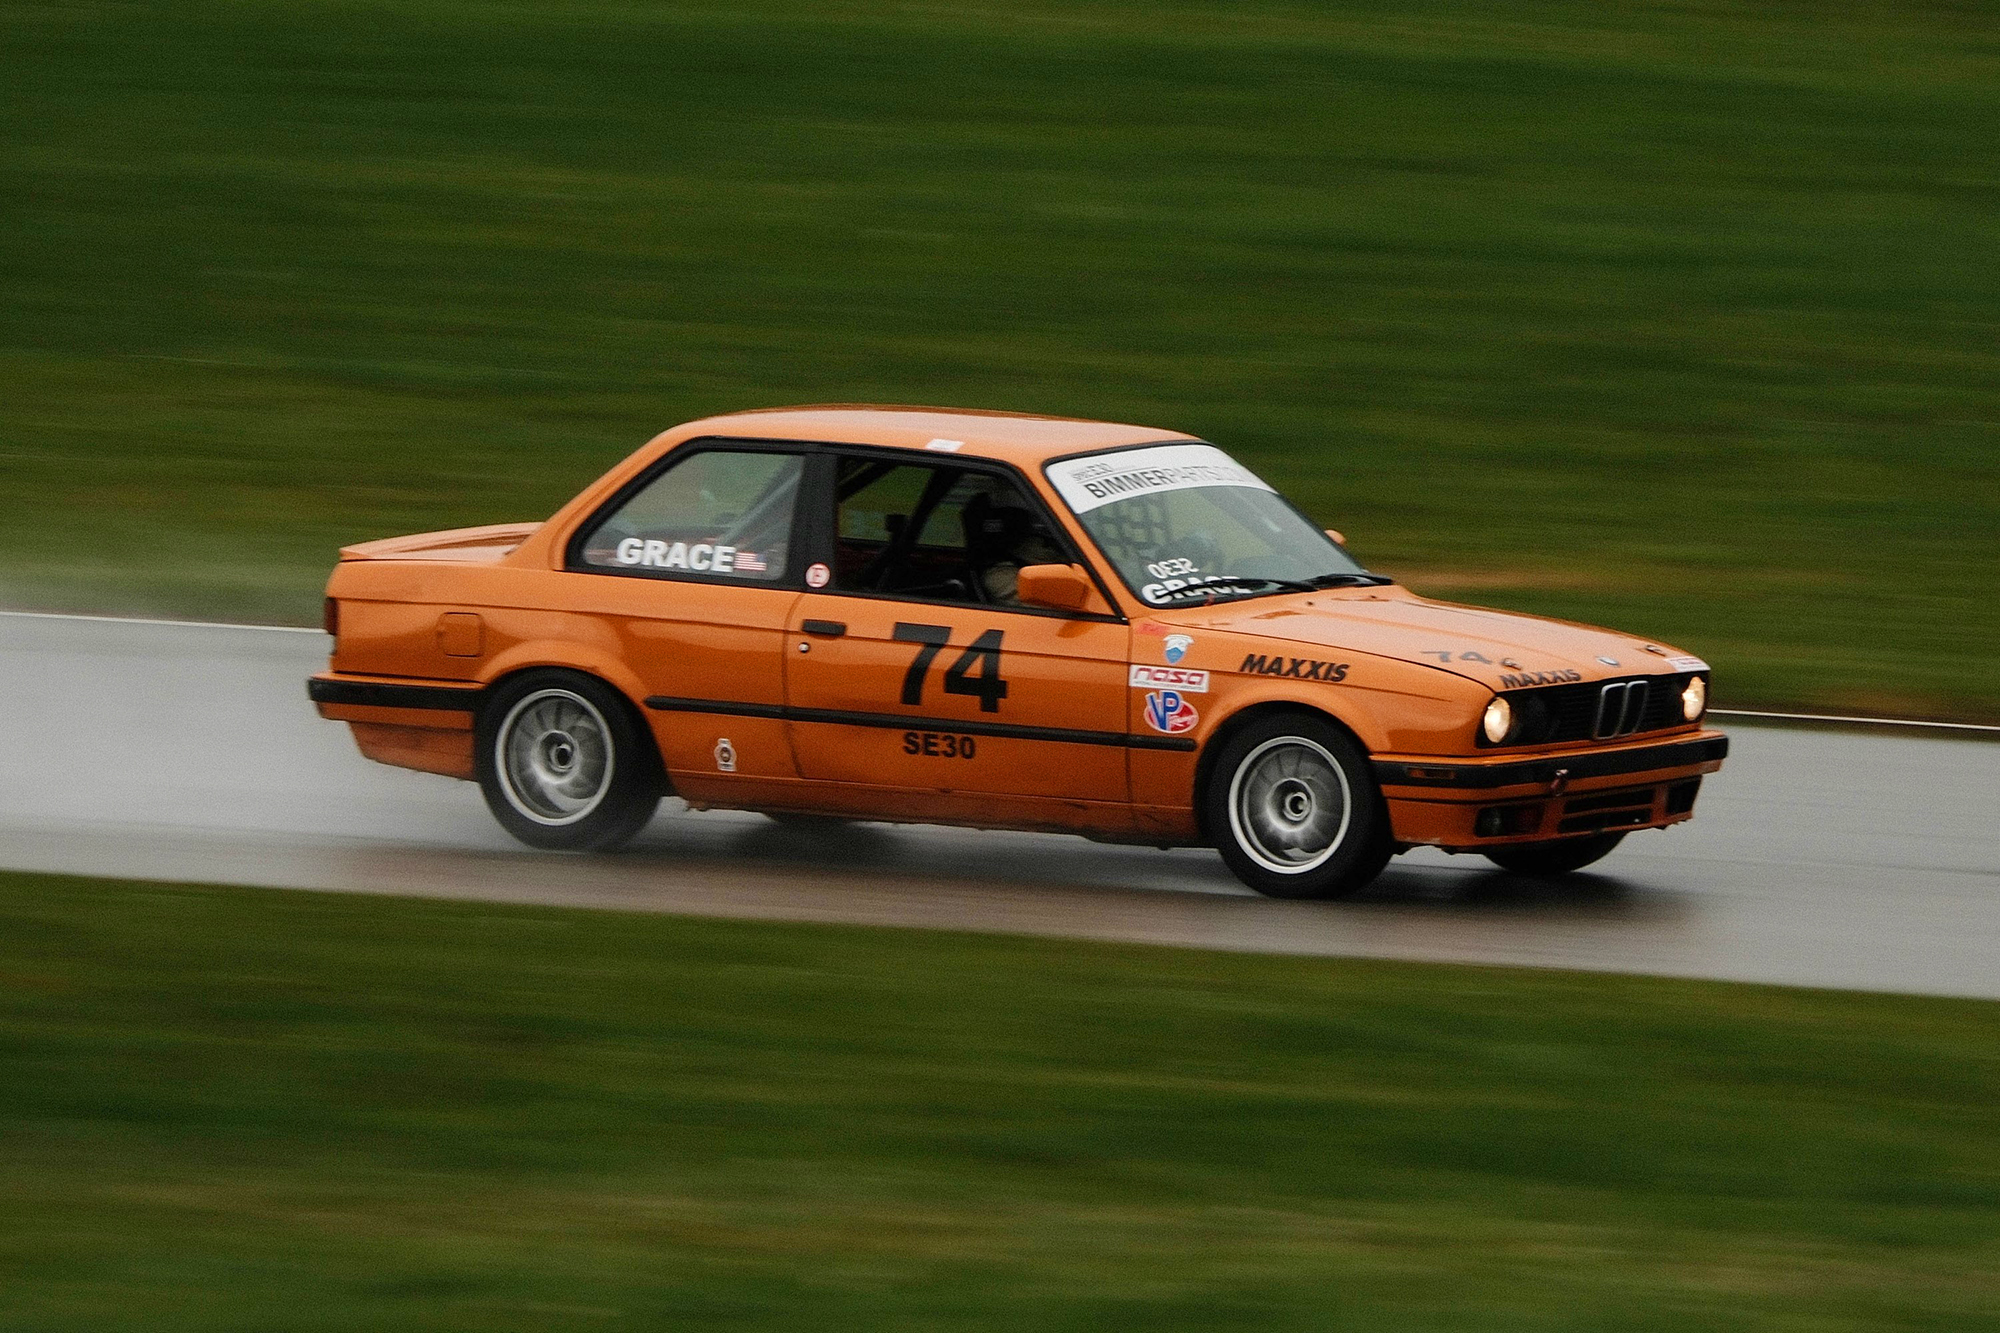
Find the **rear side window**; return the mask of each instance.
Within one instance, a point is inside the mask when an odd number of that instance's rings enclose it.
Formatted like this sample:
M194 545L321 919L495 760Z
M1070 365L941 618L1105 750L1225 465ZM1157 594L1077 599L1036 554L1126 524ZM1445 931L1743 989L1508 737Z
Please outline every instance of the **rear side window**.
M794 512L803 463L799 455L768 452L706 450L679 461L627 499L586 534L578 550L578 562L585 567L625 572L701 575L770 583L786 577Z

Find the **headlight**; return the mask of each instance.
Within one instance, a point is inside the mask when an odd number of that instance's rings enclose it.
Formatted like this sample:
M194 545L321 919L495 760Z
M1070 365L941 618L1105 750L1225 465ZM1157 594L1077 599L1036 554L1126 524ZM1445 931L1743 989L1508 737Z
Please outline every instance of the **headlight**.
M1486 707L1482 722L1483 734L1490 743L1499 744L1505 740L1512 726L1513 719L1511 706L1505 698L1496 695Z
M1705 712L1707 700L1707 684L1704 678L1697 676L1691 678L1681 694L1684 718L1690 722L1699 720Z

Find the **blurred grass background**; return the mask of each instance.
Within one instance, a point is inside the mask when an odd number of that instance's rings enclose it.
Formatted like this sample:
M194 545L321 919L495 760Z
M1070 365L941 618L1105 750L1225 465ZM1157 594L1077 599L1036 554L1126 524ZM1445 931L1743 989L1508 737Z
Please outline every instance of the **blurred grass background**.
M1719 665L1718 702L2000 720L2000 343L2000 29L1979 3L1624 3L1590 0L1005 5L294 0L42 3L0 8L0 602L16 606L309 621L336 545L397 532L542 515L657 429L700 413L805 400L915 401L1109 417L1192 430L1238 452L1417 590L1615 625L1691 647Z
M2000 1005L1548 972L1274 957L913 931L793 925L0 875L0 1327L28 1330L506 1330L633 1328L884 1330L1628 1330L1633 1333L1991 1329L2000 1298Z

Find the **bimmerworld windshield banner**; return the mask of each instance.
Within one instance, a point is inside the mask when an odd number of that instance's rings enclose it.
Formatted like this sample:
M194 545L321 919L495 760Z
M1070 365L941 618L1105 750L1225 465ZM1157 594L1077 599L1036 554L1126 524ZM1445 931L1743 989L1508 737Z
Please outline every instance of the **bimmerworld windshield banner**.
M1217 486L1233 486L1269 491L1273 489L1214 446L1203 444L1172 444L1051 463L1046 474L1075 513L1081 514L1123 499L1171 491Z

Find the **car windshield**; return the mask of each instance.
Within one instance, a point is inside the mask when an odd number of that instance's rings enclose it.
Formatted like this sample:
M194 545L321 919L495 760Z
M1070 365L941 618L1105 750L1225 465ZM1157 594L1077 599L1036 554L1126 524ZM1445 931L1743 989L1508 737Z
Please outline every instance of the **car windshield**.
M1387 583L1388 579L1370 574L1259 478L1211 445L1191 443L1147 447L1054 462L1045 469L1052 483L1129 587L1150 605L1164 606L1217 597L1253 596L1354 583Z

